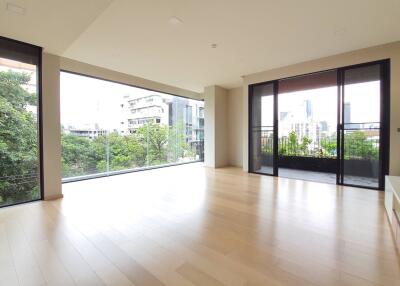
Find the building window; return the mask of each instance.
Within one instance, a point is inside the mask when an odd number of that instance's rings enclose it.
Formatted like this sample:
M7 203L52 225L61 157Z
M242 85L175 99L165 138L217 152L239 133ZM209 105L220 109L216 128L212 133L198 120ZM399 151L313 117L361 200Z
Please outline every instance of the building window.
M185 108L186 114L186 123L187 125L191 125L192 123L192 106L188 105L187 104Z
M204 107L199 107L198 110L198 117L200 118L204 118Z

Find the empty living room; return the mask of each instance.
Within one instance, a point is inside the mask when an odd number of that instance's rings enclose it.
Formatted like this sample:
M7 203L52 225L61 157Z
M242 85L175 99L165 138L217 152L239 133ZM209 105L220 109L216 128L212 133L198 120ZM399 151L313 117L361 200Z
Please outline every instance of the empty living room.
M400 286L400 0L283 0L203 0L0 0L0 286L45 286L85 285L132 286L364 286Z

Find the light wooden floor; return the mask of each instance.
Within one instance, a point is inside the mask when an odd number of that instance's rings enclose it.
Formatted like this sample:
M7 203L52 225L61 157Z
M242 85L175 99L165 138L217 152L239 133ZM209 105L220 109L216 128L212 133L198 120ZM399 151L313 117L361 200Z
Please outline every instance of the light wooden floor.
M400 285L400 256L396 251L383 206L383 193L367 190L248 174L234 168L208 169L199 164L179 166L63 185L65 198L57 201L33 203L0 210L0 285L174 285L296 285Z

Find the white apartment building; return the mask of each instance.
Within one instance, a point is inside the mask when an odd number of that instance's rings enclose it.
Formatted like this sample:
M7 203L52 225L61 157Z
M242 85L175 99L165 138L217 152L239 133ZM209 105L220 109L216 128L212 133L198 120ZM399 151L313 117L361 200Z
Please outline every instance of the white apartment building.
M312 106L310 100L306 100L290 111L284 111L280 113L279 124L279 137L287 137L291 131L294 131L299 139L307 137L313 141L311 142L318 143L324 137L331 135L329 132L329 127L327 121L318 121L314 120Z
M119 134L124 134L135 133L137 129L149 122L169 126L174 126L180 128L184 128L186 142L190 144L195 149L197 149L199 154L203 152L204 128L204 106L203 102L188 99L174 96L154 94L143 96L128 95L124 96L124 101L121 105L121 118Z
M98 124L84 124L83 126L77 127L69 126L63 131L67 134L75 135L80 137L84 137L90 139L94 139L102 135L106 135L107 134L107 130L103 129L98 126Z
M158 123L168 125L169 121L168 114L169 104L165 98L160 95L155 94L153 95L148 95L140 97L136 97L129 95L124 96L124 103L121 104L123 119L122 117L121 124L121 133L133 133L139 128L145 124L149 122Z

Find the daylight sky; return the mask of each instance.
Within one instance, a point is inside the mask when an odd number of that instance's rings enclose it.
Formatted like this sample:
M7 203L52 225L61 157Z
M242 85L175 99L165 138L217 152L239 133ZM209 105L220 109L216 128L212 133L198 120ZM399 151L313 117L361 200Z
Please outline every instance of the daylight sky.
M318 89L287 93L278 95L278 104L279 112L294 112L302 106L305 100L311 100L313 117L314 121L327 121L331 132L335 132L337 123L337 87L327 87ZM380 86L379 81L345 85L345 103L350 103L351 108L350 115L350 119L352 123L369 122L380 122L380 112L379 108L380 104ZM262 107L263 111L262 118L262 126L272 126L272 96L266 96L262 98Z
M62 72L60 80L61 82L61 122L64 127L73 126L78 128L90 124L98 123L103 128L111 129L118 128L123 116L121 108L121 103L126 104L122 96L130 94L131 95L142 96L153 94L158 94L169 97L170 95L155 92L102 80L95 79L64 72ZM301 107L305 100L310 99L312 103L313 120L318 121L327 121L329 128L332 132L336 131L337 109L337 91L336 87L329 87L325 88L282 94L279 95L279 112L292 112ZM372 122L379 121L379 81L355 84L346 85L345 90L345 102L350 102L351 106L351 122ZM272 97L266 95L262 100L262 105L263 111L262 122L263 126L268 126L272 125L272 115L271 111Z
M115 83L103 80L100 80L65 72L61 72L60 79L61 113L61 124L65 127L72 126L78 128L83 127L88 124L91 125L98 123L100 127L112 130L119 127L120 122L123 118L121 104L127 104L122 97L126 95L135 95L139 97L147 95L161 94L165 97L172 97L169 95L165 94Z

